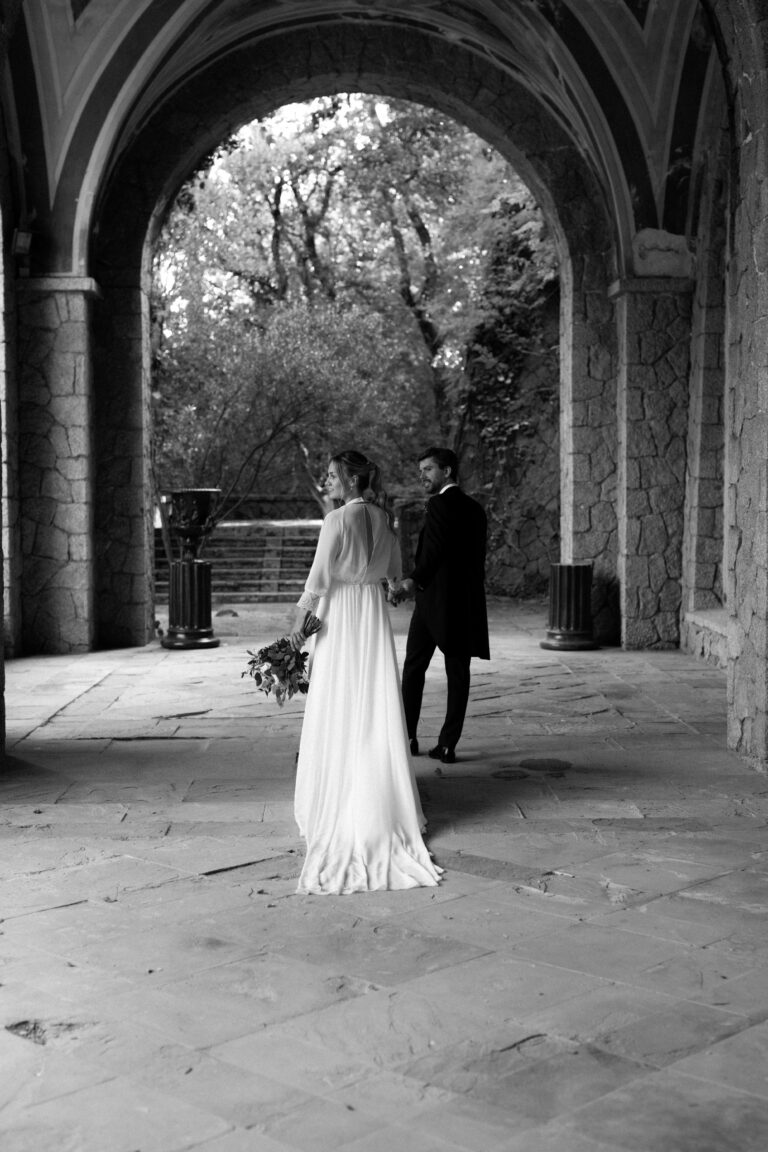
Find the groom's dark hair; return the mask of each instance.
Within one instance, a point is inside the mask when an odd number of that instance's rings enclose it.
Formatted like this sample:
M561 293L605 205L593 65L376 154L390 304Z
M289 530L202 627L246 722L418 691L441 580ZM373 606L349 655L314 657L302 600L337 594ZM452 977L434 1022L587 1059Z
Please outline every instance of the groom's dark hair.
M442 447L432 446L421 452L418 458L419 462L427 458L434 459L440 468L450 468L451 472L451 478L454 482L458 480L458 456L450 449Z

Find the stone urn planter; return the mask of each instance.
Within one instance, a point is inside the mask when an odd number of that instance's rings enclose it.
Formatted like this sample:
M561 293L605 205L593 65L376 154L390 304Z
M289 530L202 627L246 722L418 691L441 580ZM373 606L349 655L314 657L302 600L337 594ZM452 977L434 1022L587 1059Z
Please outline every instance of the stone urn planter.
M172 492L169 525L172 534L180 543L181 559L171 561L169 577L169 626L161 646L170 649L187 649L219 646L220 640L213 635L211 619L211 563L199 558L199 552L205 539L213 529L212 517L220 494L220 489L182 489Z

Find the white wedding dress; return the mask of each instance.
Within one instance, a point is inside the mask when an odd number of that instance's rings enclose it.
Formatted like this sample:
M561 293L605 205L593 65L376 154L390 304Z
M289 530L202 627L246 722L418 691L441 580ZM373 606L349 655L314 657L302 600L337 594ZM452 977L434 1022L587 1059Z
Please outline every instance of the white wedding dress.
M323 625L315 637L297 767L295 818L308 847L297 890L301 893L343 893L437 885L442 871L434 864L421 836L424 820L409 753L394 642L382 581L401 578L400 548L383 510L358 498L329 513L323 521L315 558L299 605L319 615Z

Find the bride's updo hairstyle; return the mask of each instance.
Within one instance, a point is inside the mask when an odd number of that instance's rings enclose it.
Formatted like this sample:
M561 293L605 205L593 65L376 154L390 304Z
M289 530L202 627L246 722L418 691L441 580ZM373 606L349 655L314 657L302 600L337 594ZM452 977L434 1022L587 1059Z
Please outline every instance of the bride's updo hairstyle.
M378 466L363 454L353 449L347 449L332 456L331 461L337 468L345 485L354 484L357 494L367 502L376 504L385 512L390 528L394 530L394 519L389 504L388 496L382 487L380 471Z

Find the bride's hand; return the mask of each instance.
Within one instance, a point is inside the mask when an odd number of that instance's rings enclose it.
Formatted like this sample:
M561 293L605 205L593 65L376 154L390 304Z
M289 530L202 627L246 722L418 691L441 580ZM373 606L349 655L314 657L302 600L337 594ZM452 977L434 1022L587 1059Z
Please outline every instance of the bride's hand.
M291 646L296 652L300 652L306 641L306 636L302 627L306 613L302 610L297 610L289 638Z
M404 598L404 592L401 580L393 580L388 582L386 598L388 603L396 607L401 603Z

